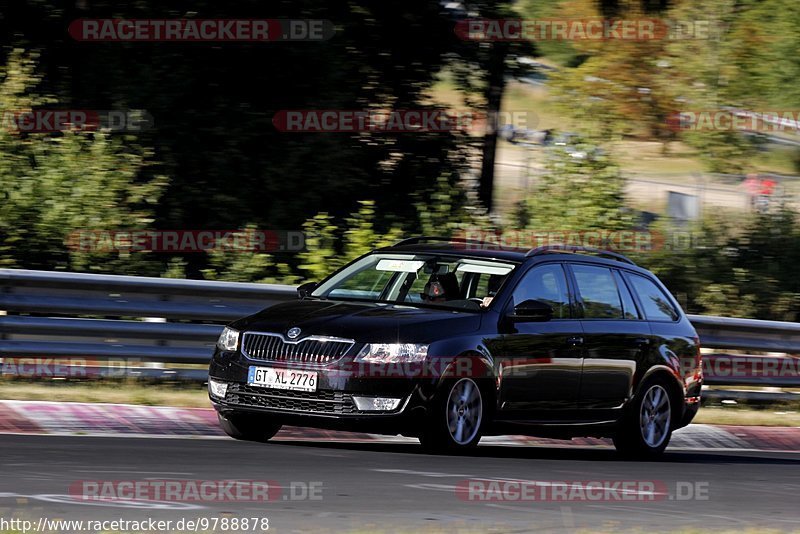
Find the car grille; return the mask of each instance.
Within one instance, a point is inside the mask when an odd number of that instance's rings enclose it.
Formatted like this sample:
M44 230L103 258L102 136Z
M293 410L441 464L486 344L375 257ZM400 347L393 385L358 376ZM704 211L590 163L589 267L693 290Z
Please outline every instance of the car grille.
M358 411L350 395L337 391L301 392L263 388L234 383L229 386L225 399L227 403L248 407L275 409L309 413L314 413L340 415L356 414L363 413Z
M281 362L295 362L315 364L325 364L333 362L341 358L355 342L351 340L316 336L312 336L296 342L284 340L280 334L270 333L251 333L247 332L243 335L242 348L243 354L251 359Z

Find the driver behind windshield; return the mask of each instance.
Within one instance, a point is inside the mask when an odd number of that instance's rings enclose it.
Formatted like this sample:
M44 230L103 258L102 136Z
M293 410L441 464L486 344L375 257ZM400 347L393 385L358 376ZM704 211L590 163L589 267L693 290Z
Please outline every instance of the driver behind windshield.
M454 273L448 273L444 274L433 274L427 282L421 295L423 301L432 303L443 302L449 300L456 300L461 298L458 280Z

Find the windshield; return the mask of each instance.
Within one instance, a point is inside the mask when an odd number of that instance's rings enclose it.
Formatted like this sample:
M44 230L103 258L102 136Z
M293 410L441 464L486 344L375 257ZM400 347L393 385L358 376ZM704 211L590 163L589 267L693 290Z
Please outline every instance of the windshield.
M463 310L478 310L488 307L510 272L515 268L515 264L453 256L422 254L384 254L376 253L364 257L343 269L324 282L311 293L311 297L344 300L353 300L426 306L431 305Z

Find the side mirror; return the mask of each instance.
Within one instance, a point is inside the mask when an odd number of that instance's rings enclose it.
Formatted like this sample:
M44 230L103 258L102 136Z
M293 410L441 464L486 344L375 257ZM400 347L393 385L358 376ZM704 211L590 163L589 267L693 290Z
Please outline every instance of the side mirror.
M298 299L302 300L309 296L312 291L317 287L318 283L316 282L309 282L299 285L296 290L298 295Z
M531 299L522 302L515 306L514 312L509 318L514 322L542 322L551 320L553 316L554 312L553 308L549 305L540 301Z

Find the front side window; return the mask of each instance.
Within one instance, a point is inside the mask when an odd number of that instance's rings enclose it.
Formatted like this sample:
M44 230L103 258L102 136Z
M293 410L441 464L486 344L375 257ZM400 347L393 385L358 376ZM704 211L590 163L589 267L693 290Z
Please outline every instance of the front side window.
M321 284L311 293L310 297L343 300L355 300L387 303L432 305L465 310L479 310L488 305L499 287L513 270L517 264L450 255L374 253L364 257L334 274Z
M584 318L593 319L623 319L623 311L621 299L611 270L604 267L584 265L573 265L572 269L576 280L577 290L583 303Z
M552 264L535 267L528 272L519 283L512 294L512 305L515 306L527 300L536 300L550 305L553 309L553 318L570 318L570 305L565 274L563 268L560 264Z

